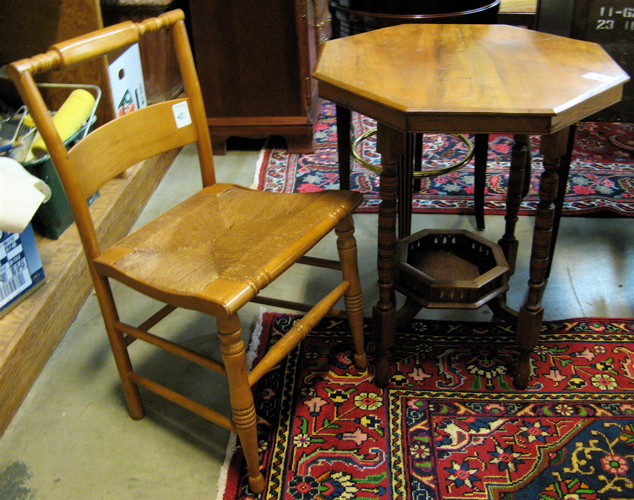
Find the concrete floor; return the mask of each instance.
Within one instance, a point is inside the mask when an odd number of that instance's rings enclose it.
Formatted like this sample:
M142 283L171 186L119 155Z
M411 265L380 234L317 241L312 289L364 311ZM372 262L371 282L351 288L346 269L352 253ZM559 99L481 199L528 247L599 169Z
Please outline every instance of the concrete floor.
M0 441L0 500L117 499L213 499L230 433L152 395L145 397L147 417L137 422L128 417L96 301L91 295ZM543 300L548 320L578 317L634 317L634 219L563 218L552 275ZM136 364L161 380L169 379L203 401L219 405L228 413L227 394L221 379L169 359L167 373L155 374L151 365L166 357L135 343L133 347ZM195 191L200 184L192 150L185 150L173 166L142 215L140 223ZM361 270L367 315L375 302L376 214L359 214L355 216ZM166 321L162 328L179 328L181 337L190 347L212 351L216 346L212 322L196 313L185 312ZM232 151L216 160L218 179L251 186L258 151ZM527 276L527 251L531 241L533 217L521 217L517 233L521 246L517 272L511 281L510 306L520 307L525 295ZM321 287L310 285L311 272L302 270L300 276L268 289L274 295L311 300ZM433 227L474 229L474 222L471 216L414 216L414 230ZM469 312L423 310L421 317L489 320L492 314L485 308ZM116 288L124 294L120 304L133 317L153 305L149 302ZM503 231L503 217L487 216L484 236L497 242ZM261 307L249 305L242 316L246 336L254 329ZM323 255L334 255L334 239L329 239L316 249ZM318 279L323 283L328 273Z

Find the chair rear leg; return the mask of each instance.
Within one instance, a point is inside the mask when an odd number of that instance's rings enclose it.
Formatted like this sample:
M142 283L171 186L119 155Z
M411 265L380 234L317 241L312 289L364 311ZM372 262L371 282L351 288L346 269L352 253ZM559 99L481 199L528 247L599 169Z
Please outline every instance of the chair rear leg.
M366 369L368 363L364 345L363 316L363 298L358 269L356 240L354 236L354 223L350 215L339 223L335 230L337 235L337 246L342 268L343 279L351 284L345 294L344 299L346 311L350 324L354 346L354 365L360 369Z
M217 325L221 343L220 348L228 379L233 420L236 428L247 464L250 488L255 493L261 493L264 488L264 479L260 471L260 464L256 423L257 419L252 391L248 381L248 372L246 362L246 352L244 343L241 338L242 330L239 318L236 314L225 319L217 318Z
M123 334L115 328L115 322L119 321L118 314L108 279L101 276L94 280L95 291L98 299L116 366L119 373L130 415L133 419L137 420L143 418L145 414L139 390L137 384L131 380L129 376L133 371L132 365Z

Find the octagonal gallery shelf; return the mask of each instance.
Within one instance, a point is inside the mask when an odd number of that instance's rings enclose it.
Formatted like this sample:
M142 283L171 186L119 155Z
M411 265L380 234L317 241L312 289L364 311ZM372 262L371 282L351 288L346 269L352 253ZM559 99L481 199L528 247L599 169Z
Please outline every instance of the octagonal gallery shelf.
M428 308L455 308L476 309L508 290L509 265L500 246L467 230L435 230L427 229L400 240L397 244L397 258L395 284L397 290L404 292Z

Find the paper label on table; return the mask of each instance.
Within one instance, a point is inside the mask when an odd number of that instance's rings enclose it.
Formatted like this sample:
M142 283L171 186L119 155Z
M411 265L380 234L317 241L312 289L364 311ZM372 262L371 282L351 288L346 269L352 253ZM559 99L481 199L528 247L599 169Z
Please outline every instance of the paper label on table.
M191 124L192 122L188 106L186 101L183 101L172 106L177 128L181 128Z
M614 77L612 76L602 74L593 72L592 72L582 75L583 78L586 78L594 80L601 82L608 82L614 79Z

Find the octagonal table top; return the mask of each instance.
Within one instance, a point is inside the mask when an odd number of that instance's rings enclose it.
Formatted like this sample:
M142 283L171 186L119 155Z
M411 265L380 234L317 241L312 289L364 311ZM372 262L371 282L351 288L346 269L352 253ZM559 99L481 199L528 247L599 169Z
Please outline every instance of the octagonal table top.
M405 24L328 41L324 44L313 76L318 80L320 96L394 127L409 132L551 133L574 123L620 100L628 76L600 45L505 25L431 24Z

